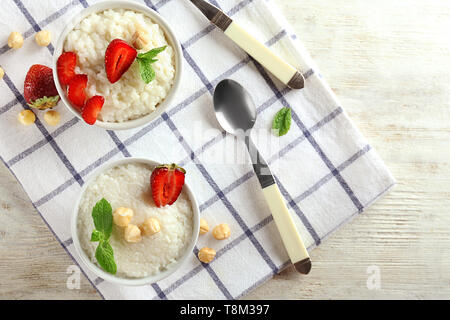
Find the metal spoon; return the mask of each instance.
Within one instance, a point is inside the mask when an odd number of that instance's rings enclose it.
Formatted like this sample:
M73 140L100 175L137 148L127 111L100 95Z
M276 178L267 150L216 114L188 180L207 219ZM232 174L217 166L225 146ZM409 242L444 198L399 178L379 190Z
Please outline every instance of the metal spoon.
M220 82L217 86L214 93L214 107L217 119L223 129L229 133L245 139L245 142L251 158L254 170L261 185L264 195L291 261L297 271L303 274L308 274L311 268L311 261L308 253L303 243L277 185L266 162L259 153L252 141L250 134L256 120L257 116L256 108L251 96L240 84L232 80L228 79Z

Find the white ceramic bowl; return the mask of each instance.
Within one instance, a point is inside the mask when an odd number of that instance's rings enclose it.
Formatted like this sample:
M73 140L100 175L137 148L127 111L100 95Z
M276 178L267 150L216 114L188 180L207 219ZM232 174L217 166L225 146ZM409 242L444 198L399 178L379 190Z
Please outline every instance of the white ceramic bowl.
M189 256L193 254L193 249L198 239L200 224L200 213L197 201L191 189L186 182L183 188L187 193L191 203L193 212L193 231L192 236L183 253L176 263L172 264L168 269L155 275L142 278L122 278L106 272L90 260L82 248L79 240L77 224L79 207L80 202L89 184L93 182L98 175L116 166L131 163L143 163L154 167L161 164L152 160L143 158L126 158L119 160L110 162L102 166L92 173L82 188L78 199L77 199L71 219L71 232L74 245L81 259L93 273L107 281L121 285L134 286L144 285L154 283L167 277L179 269Z
M66 93L59 82L57 71L57 61L63 50L65 40L69 32L85 18L92 13L99 12L109 9L120 9L118 8L128 9L142 13L149 17L162 28L170 45L173 47L175 55L175 68L176 72L173 85L166 98L157 106L156 110L149 114L140 118L120 123L97 121L94 125L109 130L123 130L136 128L149 123L161 115L172 101L180 85L183 66L183 56L181 46L173 31L166 21L157 13L153 10L147 7L131 1L103 1L95 4L83 10L72 18L68 23L58 40L54 51L52 64L54 77L57 90L63 102L67 108L79 118L84 121L79 113L71 104L67 97Z

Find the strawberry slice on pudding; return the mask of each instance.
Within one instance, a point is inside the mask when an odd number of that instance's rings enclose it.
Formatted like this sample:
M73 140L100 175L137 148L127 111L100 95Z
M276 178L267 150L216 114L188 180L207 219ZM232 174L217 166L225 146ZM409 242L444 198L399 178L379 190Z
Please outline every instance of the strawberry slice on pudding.
M135 60L137 56L137 51L125 41L118 39L116 39L111 42L107 48L105 55L105 66L107 77L110 83L114 83L118 81L122 76L130 67Z
M165 164L159 166L154 169L152 173L150 178L152 193L152 197L157 207L162 207L168 205L172 205L178 198L181 192L185 182L185 177L186 171L181 167L175 164Z
M87 86L88 80L88 76L84 74L78 74L80 75L76 75L69 81L68 88L68 98L72 104L79 108L80 109L83 107L86 100L86 95L85 90Z
M103 106L105 99L101 96L94 96L88 100L85 105L82 111L82 116L86 123L90 125L94 125L97 120L99 112L100 112Z
M68 85L71 79L76 75L75 70L76 65L77 61L77 57L75 53L71 52L65 52L58 58L57 63L57 72L59 80L62 85Z

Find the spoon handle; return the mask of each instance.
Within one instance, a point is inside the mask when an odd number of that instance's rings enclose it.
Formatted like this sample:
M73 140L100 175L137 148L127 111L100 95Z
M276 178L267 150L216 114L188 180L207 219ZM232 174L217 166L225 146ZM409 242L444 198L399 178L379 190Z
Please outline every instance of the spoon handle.
M284 201L281 193L277 185L274 184L263 189L263 193L271 211L273 217L291 261L298 272L304 274L308 274L311 268L311 261L308 253L292 218Z
M283 242L291 261L298 272L304 274L308 274L311 268L311 261L307 250L302 240L291 215L283 199L283 197L275 181L268 165L254 145L248 135L245 140L252 162L255 172L262 187L263 193Z

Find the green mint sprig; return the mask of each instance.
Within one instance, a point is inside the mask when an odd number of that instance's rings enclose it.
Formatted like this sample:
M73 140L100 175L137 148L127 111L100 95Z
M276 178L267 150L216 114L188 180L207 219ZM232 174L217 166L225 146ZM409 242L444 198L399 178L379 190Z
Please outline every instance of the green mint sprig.
M155 71L152 66L152 64L158 60L154 58L168 47L164 46L162 47L155 48L145 53L142 53L138 54L137 59L139 66L141 77L146 84L148 84L155 79L156 75Z
M112 208L109 202L104 198L97 202L92 211L92 215L95 227L91 236L91 242L100 242L95 252L95 256L100 266L107 272L115 275L117 271L117 266L114 260L114 253L109 241L111 234L112 234L113 220Z
M282 136L286 134L287 134L290 129L292 116L291 112L291 108L283 107L282 109L278 111L274 118L273 122L272 127L278 135L278 136Z

